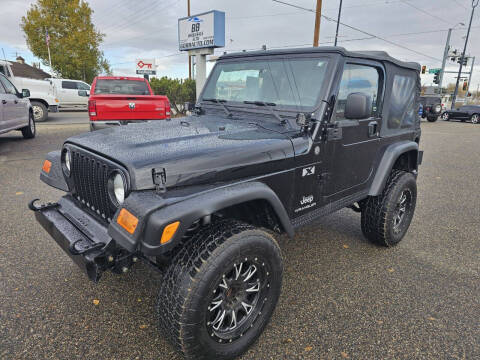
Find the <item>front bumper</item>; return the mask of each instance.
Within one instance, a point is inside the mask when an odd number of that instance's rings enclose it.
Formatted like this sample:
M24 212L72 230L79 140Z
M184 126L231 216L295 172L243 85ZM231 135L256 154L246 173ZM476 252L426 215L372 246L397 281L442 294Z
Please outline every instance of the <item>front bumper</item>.
M35 212L35 216L37 220L42 226L65 252L87 275L92 281L97 282L104 271L113 267L118 256L118 249L115 243L107 232L107 227L80 209L67 197L62 197L58 203L51 203L44 205L37 206L34 199L29 205L29 208Z

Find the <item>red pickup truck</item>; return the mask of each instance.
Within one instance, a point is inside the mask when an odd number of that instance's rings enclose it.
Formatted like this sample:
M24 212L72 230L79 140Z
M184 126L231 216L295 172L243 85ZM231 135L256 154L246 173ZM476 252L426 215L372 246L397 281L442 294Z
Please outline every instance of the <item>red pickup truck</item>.
M171 110L169 101L167 97L162 95L154 95L148 81L143 78L129 77L103 76L97 76L92 83L88 105L88 110L90 121L90 130L95 130L113 125L122 125L130 123L155 120L162 120L170 118Z

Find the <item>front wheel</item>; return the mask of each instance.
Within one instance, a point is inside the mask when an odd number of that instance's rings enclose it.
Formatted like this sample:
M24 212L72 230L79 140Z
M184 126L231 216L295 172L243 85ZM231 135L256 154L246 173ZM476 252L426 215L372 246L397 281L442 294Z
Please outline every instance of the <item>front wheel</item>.
M32 109L35 122L43 122L47 120L48 116L48 111L47 106L40 102L36 101L31 101Z
M367 198L362 209L361 218L361 225L364 236L372 242L385 246L391 246L395 245L401 241L406 233L412 220L416 204L417 191L416 180L413 174L403 171L397 170L393 170L381 195Z
M29 124L25 127L21 129L22 134L25 139L30 139L35 137L36 133L36 127L32 112L29 112Z
M165 273L159 293L157 307L160 328L175 346L188 359L232 359L243 353L259 336L267 324L274 310L280 294L283 269L281 252L275 240L267 233L251 226L234 220L224 220L202 229L189 240L175 255Z
M478 114L473 114L471 117L471 122L474 124L478 124L480 121L480 115Z
M442 120L447 121L449 121L450 117L448 113L444 113L442 116Z

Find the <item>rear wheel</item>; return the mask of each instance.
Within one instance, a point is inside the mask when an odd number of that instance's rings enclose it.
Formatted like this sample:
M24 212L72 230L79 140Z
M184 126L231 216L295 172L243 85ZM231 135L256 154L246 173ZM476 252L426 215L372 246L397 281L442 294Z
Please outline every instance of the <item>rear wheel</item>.
M448 113L445 113L441 115L442 119L442 120L447 121L451 120L450 119L450 117Z
M31 101L32 109L33 109L34 121L37 122L41 122L45 121L48 117L48 110L45 104L42 103L37 101Z
M176 347L187 359L232 359L246 351L262 332L273 312L280 294L283 268L281 253L276 241L267 233L251 226L234 220L225 220L200 230L178 251L167 269L159 292L157 308L160 328Z
M29 112L29 124L25 127L21 129L22 134L25 139L29 139L34 138L36 134L36 130L35 121L34 121L32 112Z
M429 122L436 122L438 118L437 116L428 116L427 119Z
M367 198L363 207L361 217L361 223L362 231L366 238L375 243L385 246L391 246L395 245L402 240L408 229L414 213L416 202L417 190L415 177L410 173L398 170L393 170L381 195Z
M480 115L478 114L473 114L470 119L472 120L470 121L474 124L478 124L480 121Z

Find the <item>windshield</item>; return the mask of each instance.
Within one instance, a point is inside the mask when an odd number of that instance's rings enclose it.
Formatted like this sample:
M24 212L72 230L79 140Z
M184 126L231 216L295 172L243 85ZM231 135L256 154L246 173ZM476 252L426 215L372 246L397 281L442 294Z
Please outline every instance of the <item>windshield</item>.
M95 94L112 94L135 95L150 95L145 81L130 80L122 79L98 79L95 86Z
M316 103L325 78L328 59L324 58L306 58L308 59L254 60L224 63L218 63L215 67L205 88L202 98L207 99L218 99L235 102L258 101L286 106L313 107Z

